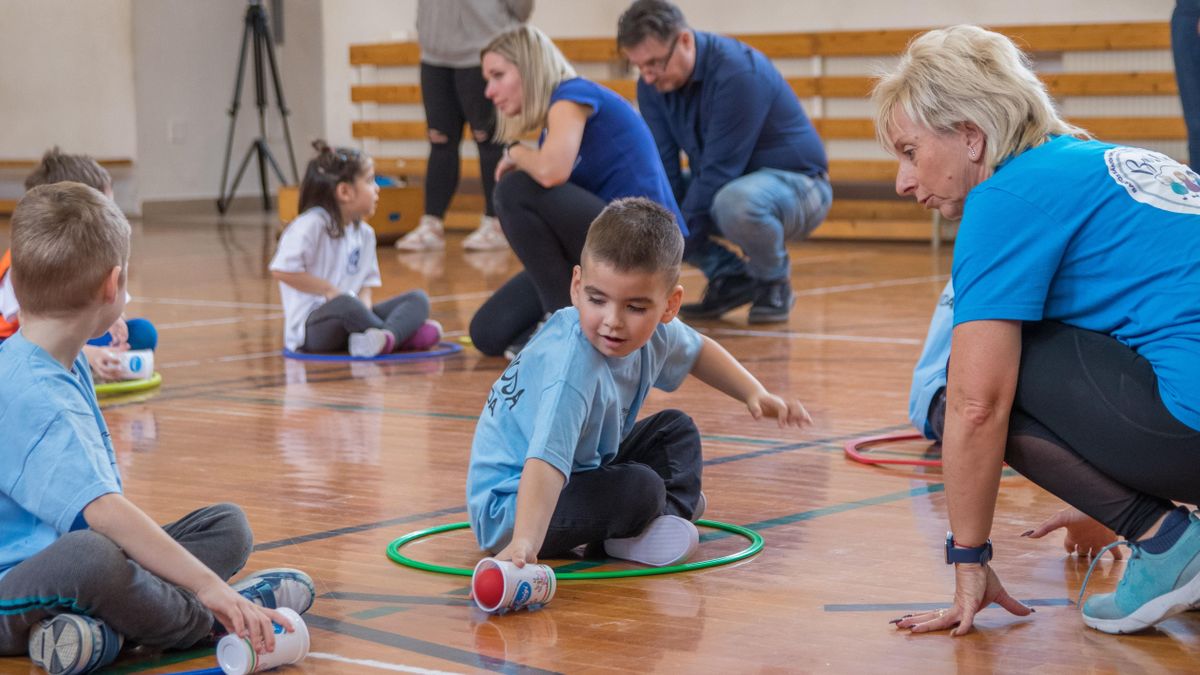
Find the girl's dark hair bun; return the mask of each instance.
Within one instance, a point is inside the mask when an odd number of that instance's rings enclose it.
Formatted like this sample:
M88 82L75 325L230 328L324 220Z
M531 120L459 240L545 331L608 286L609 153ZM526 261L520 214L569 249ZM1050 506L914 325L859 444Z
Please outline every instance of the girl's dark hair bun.
M324 139L317 139L312 142L312 146L319 154L333 153L332 149Z

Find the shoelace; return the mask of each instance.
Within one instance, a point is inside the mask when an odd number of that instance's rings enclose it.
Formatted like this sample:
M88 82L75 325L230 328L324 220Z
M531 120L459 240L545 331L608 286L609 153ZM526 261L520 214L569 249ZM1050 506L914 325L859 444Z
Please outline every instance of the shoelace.
M1134 543L1127 540L1118 540L1107 545L1093 558L1080 590L1077 600L1077 605L1082 611L1084 593L1096 566L1103 557L1106 552L1115 547L1121 545L1128 546L1132 552L1130 562L1134 559L1140 556L1141 548ZM1124 582L1125 578L1124 575L1118 585Z

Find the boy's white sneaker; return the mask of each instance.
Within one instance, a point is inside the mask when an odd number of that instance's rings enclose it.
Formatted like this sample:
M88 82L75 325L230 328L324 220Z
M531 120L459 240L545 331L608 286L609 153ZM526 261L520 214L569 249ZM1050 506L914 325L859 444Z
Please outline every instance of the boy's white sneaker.
M442 219L429 215L423 215L416 228L394 243L394 247L399 250L406 251L424 251L439 250L445 248L444 233L444 225Z
M300 570L289 568L273 568L256 572L236 583L232 584L234 590L256 604L272 609L284 607L294 610L297 614L303 614L311 607L315 599L315 587L310 576Z
M395 337L390 331L376 328L369 328L361 333L354 333L349 336L349 354L354 357L369 358L393 352L395 345Z
M86 616L71 614L61 614L40 621L30 630L28 646L30 661L52 675L74 675L91 672L112 663L119 653L124 639L101 620Z
M479 228L466 237L463 242L464 249L474 251L503 250L509 247L508 243L497 218L483 215Z
M674 515L664 515L656 518L637 536L625 538L617 538L605 540L604 547L607 554L612 557L658 567L673 565L685 561L695 553L699 544L698 530L692 522Z

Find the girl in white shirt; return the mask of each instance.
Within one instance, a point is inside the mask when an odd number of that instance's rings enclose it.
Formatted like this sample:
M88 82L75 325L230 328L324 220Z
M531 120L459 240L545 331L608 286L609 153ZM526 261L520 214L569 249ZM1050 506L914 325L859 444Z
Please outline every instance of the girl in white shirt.
M381 286L374 229L364 221L374 212L378 196L372 159L355 149L330 147L319 139L313 143L319 154L308 164L301 188L298 217L284 230L269 269L279 282L285 317L285 345L289 350L322 353L348 351L354 357L373 357L400 349L427 349L441 340L441 325L429 319L430 306L427 294L417 289L372 305L372 288Z

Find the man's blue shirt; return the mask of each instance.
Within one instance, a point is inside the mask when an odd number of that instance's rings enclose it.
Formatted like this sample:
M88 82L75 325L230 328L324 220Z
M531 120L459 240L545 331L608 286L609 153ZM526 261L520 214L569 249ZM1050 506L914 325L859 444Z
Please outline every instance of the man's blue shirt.
M790 86L767 57L753 48L732 38L695 30L696 60L691 78L677 90L663 94L639 79L637 87L639 108L651 130L663 164L690 232L689 244L711 233L712 223L709 213L716 192L730 181L765 167L816 176L827 173L828 163L822 142ZM687 155L692 178L684 193L679 150Z

